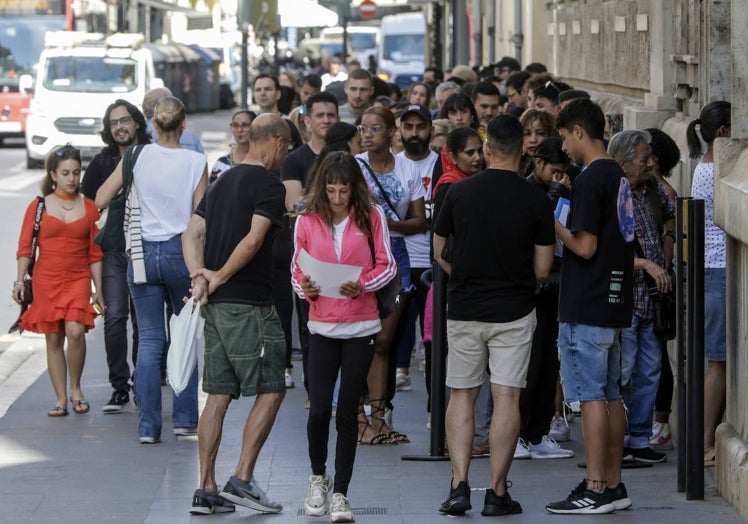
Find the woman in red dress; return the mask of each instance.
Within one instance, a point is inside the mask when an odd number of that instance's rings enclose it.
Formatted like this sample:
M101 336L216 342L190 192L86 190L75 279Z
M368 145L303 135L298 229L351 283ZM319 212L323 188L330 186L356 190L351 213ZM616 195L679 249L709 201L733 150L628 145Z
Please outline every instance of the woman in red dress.
M79 195L81 172L80 150L68 145L55 149L46 159L46 175L42 182L44 205L37 242L38 254L33 273L33 289L34 301L22 316L21 327L28 331L45 334L48 371L56 396L55 406L47 413L49 417L67 416L67 375L70 379L71 401L76 414L86 414L90 407L81 390L80 382L86 354L85 333L94 326L96 312L91 303L91 279L96 289L92 299L103 311L104 301L100 293L102 279L101 262L103 255L100 248L93 240L98 231L96 224L99 214L95 204ZM13 299L20 304L23 298L23 283L31 258L32 235L38 199L34 199L26 211L19 240L17 255L18 267L17 278L13 287ZM68 344L66 356L64 345L66 337Z

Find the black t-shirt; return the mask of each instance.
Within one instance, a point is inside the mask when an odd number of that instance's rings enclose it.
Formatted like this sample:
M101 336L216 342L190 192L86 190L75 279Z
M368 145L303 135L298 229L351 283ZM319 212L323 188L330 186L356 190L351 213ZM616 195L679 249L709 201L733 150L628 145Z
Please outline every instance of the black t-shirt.
M307 188L310 174L309 172L317 156L307 144L304 145L290 152L286 157L283 163L281 171L281 181L292 180L297 180L301 183L303 188Z
M434 228L435 233L445 238L453 234L451 261L452 267L448 289L448 319L501 323L517 320L529 314L534 309L536 281L534 270L535 245L551 245L555 243L554 220L546 195L514 172L494 169L489 169L451 185L448 190Z
M622 169L615 160L596 160L576 177L572 187L567 225L572 233L583 231L597 236L597 252L587 261L564 247L561 275L559 310L559 321L611 328L629 327L633 311L633 250L634 229L633 206L630 187Z
M272 303L273 254L272 245L276 230L280 227L284 211L285 189L276 175L260 166L241 164L226 171L210 186L195 212L206 220L206 232L204 261L206 269L217 270L224 265L238 244L250 231L253 215L259 215L271 220L273 225L265 238L261 247L250 261L209 297L210 303L240 303L258 305L268 305Z
M98 190L115 169L121 158L119 155L113 157L106 148L93 157L86 170L81 183L81 192L88 198L94 200Z

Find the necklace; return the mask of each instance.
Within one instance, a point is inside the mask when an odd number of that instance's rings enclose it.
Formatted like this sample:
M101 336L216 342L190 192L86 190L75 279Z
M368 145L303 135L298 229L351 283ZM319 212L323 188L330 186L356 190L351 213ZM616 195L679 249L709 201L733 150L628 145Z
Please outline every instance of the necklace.
M54 191L54 195L61 201L60 206L66 211L70 211L74 209L74 205L69 206L65 206L63 202L67 201L71 202L79 197L78 196L77 193L70 195L60 191L56 188Z

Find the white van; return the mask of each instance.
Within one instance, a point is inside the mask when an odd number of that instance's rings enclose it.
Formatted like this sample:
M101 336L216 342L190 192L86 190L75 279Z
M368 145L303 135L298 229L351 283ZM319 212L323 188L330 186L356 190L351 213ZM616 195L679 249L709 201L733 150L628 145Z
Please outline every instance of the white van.
M380 32L379 28L372 26L361 26L349 25L346 30L351 57L355 57L361 64L364 69L368 68L370 63L370 56L376 61L378 48L380 44ZM319 36L323 40L342 40L343 28L341 27L323 28Z
M41 53L26 130L27 167L32 169L42 163L49 152L56 147L70 143L81 150L82 160L86 163L105 146L100 137L103 117L107 107L117 99L124 99L139 107L147 90L163 86L163 82L155 77L153 60L149 50L140 47L144 41L142 35L116 34L105 39L103 35L74 32L48 32L45 39L45 48Z
M421 12L415 12L384 16L380 24L381 40L378 58L378 76L388 82L394 82L403 89L409 88L412 83L422 79L425 67L425 34L426 28L425 15Z

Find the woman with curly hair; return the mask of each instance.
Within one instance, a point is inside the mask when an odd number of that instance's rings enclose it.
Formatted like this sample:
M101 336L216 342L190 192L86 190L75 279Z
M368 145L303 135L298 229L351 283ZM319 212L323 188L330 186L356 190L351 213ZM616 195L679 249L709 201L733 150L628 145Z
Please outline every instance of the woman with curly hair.
M552 113L535 109L527 109L519 118L524 130L523 150L519 168L519 173L524 173L528 166L532 161L536 148L546 137L559 136L555 126L555 117Z

